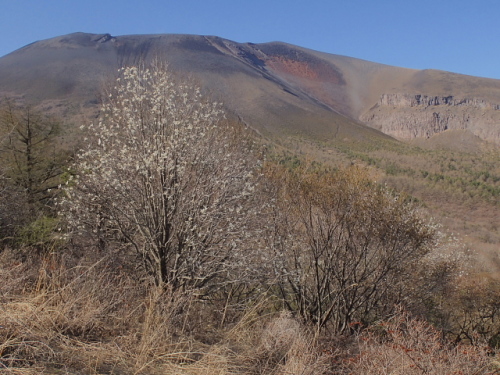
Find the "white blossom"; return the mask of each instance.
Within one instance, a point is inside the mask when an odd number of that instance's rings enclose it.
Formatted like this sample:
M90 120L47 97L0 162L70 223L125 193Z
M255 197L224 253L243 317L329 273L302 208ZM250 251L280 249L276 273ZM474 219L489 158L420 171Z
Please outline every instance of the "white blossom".
M175 288L187 287L208 288L208 281L220 273L223 267L229 269L242 260L236 261L233 249L236 238L250 229L251 219L260 210L250 206L255 183L253 169L259 164L246 144L240 143L234 128L225 121L221 104L207 101L196 86L178 82L166 68L155 66L151 68L129 67L121 69L115 87L105 98L98 125L91 124L86 127L88 141L86 146L78 153L74 167L78 176L72 184L77 189L70 194L70 186L62 206L66 209L64 215L75 228L86 228L111 245L114 238L124 240L137 251L144 263L145 269L154 276L157 283L169 282Z

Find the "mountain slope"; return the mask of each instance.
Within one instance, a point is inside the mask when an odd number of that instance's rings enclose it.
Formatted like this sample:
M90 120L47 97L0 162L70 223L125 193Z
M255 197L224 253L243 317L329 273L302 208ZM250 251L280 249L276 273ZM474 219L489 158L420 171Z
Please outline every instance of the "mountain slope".
M93 107L102 87L116 72L119 67L158 57L166 59L173 70L180 74L191 75L213 95L222 100L228 109L257 130L266 134L301 133L314 137L331 137L350 134L355 137L363 137L363 132L369 137L382 135L332 110L314 98L286 85L281 79L268 72L263 63L251 53L253 47L240 45L214 37L174 35L127 36L114 38L108 35L97 35L77 33L31 44L0 59L0 91L6 95L24 95L30 100L52 103L56 102L64 108L79 106L78 112L83 112L86 107Z
M437 71L419 71L382 65L352 58L318 52L280 42L259 44L239 43L216 37L188 35L137 35L113 37L108 34L95 34L75 33L30 44L0 59L0 92L4 95L25 95L28 100L45 102L45 106L65 108L67 117L81 118L77 114L88 115L96 110L96 100L102 87L116 72L119 67L158 57L167 60L171 68L180 74L193 76L208 91L223 102L229 110L258 131L267 135L302 135L316 139L349 138L360 140L384 136L364 125L375 128L392 136L411 139L415 135L428 137L449 128L466 130L486 140L500 143L500 131L496 120L500 113L496 107L500 102L500 81L466 76ZM479 111L474 107L439 106L415 107L400 101L401 106L383 106L388 96L413 98L418 95L446 97L453 96L457 101L466 103L482 101L493 104L490 111ZM442 125L433 126L433 112L446 114L439 117ZM385 117L391 117L390 126L384 126ZM411 129L405 129L410 122ZM427 130L419 131L420 126Z

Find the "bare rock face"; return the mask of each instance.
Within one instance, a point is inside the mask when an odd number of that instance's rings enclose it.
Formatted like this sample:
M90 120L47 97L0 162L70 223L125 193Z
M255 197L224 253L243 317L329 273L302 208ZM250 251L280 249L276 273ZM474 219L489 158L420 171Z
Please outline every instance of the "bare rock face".
M493 104L481 99L475 98L467 98L459 99L451 95L446 97L440 96L415 95L405 94L383 94L380 99L378 105L384 106L403 107L421 107L425 108L433 106L456 106L469 107L479 109L491 109L498 110L500 109L500 105Z
M370 126L399 139L427 138L450 129L457 130L466 130L488 141L500 144L500 104L492 103L480 98L459 98L452 96L433 96L417 94L398 93L396 94L383 94L376 105L361 116L360 120Z

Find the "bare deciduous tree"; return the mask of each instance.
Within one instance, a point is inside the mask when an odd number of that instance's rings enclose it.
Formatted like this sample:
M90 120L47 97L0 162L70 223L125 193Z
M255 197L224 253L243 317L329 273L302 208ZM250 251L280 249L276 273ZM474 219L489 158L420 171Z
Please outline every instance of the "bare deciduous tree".
M336 332L346 332L354 321L370 322L379 313L401 299L404 289L400 288L412 265L427 253L434 241L434 229L420 217L415 206L403 196L394 194L386 188L370 181L363 169L351 168L334 172L312 172L299 169L296 173L273 170L273 175L283 181L282 189L278 189L278 208L275 213L273 241L271 246L276 256L275 266L279 291L289 309L297 311L304 320L315 324L319 330L327 325Z
M259 162L252 152L252 142L243 140L241 128L226 121L220 104L205 100L196 86L177 81L165 67L158 63L150 67L130 67L122 69L114 89L109 93L103 106L99 123L88 127L87 147L78 154L75 166L77 173L76 181L68 185L66 198L63 202L64 214L74 226L82 230L90 230L105 243L118 239L127 246L132 246L140 256L148 273L153 276L156 284L168 283L174 289L197 289L203 294L219 280L228 278L228 274L241 265L245 258L242 243L252 235L250 229L251 217L257 208L251 204L254 187L254 172Z

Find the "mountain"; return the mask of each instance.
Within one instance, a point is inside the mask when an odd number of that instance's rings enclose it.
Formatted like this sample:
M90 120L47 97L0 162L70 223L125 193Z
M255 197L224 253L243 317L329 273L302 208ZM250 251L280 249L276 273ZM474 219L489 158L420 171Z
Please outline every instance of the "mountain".
M427 209L448 231L456 233L462 243L478 252L486 267L493 267L500 279L500 262L498 255L500 240L500 102L500 80L480 78L433 70L415 70L383 65L348 57L324 53L280 42L258 44L239 43L213 36L179 35L148 35L112 36L108 34L75 33L33 43L0 58L0 95L23 99L38 104L44 111L61 116L70 130L67 136L77 139L77 125L91 121L98 114L100 91L113 81L120 67L157 58L164 59L175 74L190 77L215 99L223 102L229 114L245 123L267 139L280 150L284 149L293 155L304 154L310 159L333 165L352 163L368 165L377 180L420 199Z
M213 36L179 35L148 35L112 36L108 34L75 33L33 43L0 58L0 93L4 96L22 96L31 101L39 102L48 110L63 112L64 116L78 122L96 113L99 92L121 66L155 58L167 59L171 69L179 74L193 76L200 85L223 102L229 111L265 136L305 136L316 140L337 139L365 140L375 138L385 139L384 134L401 139L427 138L447 130L463 130L488 141L500 144L500 80L473 77L432 70L420 71L389 66L347 57L319 52L280 42L258 44L239 43Z

